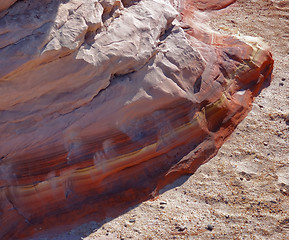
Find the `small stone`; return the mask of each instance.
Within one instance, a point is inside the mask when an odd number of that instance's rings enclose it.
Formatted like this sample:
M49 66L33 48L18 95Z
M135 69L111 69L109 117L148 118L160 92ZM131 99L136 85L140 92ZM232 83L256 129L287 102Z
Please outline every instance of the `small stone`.
M135 223L135 219L131 219L130 218L129 223Z
M133 231L139 233L141 233L138 229L134 228L133 227Z
M210 231L212 231L214 227L210 224L208 224L206 229Z
M281 80L284 81L287 79L283 77Z
M280 81L279 86L284 86L284 84L285 83L281 82Z
M166 205L167 203L168 202L162 201L160 201L160 205Z
M289 115L288 115L285 120L286 124L289 125Z
M262 143L266 146L268 146L268 142L264 142Z
M163 209L166 207L162 205L161 204L160 208Z
M184 226L177 226L176 229L180 232L182 232L188 228Z

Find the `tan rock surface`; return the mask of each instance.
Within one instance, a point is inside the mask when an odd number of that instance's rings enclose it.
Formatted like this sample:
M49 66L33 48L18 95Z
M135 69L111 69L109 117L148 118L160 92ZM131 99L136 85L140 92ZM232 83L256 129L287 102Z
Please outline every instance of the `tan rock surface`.
M18 0L1 0L0 5L0 12L5 10L7 9L17 1Z

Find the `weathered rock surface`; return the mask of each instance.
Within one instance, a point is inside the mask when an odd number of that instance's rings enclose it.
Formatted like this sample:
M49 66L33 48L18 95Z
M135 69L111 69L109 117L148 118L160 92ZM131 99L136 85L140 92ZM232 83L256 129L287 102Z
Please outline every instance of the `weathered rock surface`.
M1 239L20 238L55 227L56 218L63 226L90 219L98 221L119 214L128 207L155 195L160 188L182 175L193 173L200 165L214 156L219 148L236 126L247 115L254 97L269 83L274 62L267 48L259 39L231 36L222 36L210 31L202 22L204 15L199 11L219 9L234 1L175 1L171 3L164 0L120 1L107 0L41 1L18 1L9 9L10 1L0 5L0 70L0 199Z

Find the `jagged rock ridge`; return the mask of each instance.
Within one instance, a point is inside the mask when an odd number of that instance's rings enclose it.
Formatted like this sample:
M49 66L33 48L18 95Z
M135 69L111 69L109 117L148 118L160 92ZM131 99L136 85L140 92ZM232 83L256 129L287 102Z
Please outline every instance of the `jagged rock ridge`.
M0 5L0 61L0 167L1 239L21 238L56 226L55 220L63 225L90 219L98 221L110 216L115 216L128 207L155 195L160 188L182 175L193 173L200 165L214 156L224 141L249 111L253 98L269 83L273 65L272 57L266 46L258 40L253 38L222 36L210 31L201 21L202 13L196 10L219 9L234 1L212 1L206 5L204 1L179 1L171 2L163 0L124 1L94 0L78 1L31 0L17 2L9 8L11 1Z

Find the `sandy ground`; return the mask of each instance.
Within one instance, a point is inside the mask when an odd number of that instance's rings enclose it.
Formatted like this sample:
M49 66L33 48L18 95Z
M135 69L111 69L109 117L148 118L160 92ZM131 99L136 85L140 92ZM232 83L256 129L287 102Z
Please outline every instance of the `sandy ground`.
M52 239L69 239L73 240L80 239L90 240L95 239L238 239L289 239L289 74L289 0L240 0L227 9L220 11L218 16L211 20L210 24L216 31L238 33L246 35L262 37L271 46L275 61L274 78L272 84L257 97L248 116L238 127L230 138L223 146L216 157L198 169L196 173L190 177L181 179L166 188L158 198L141 204L115 219L109 219L102 226L92 222Z

